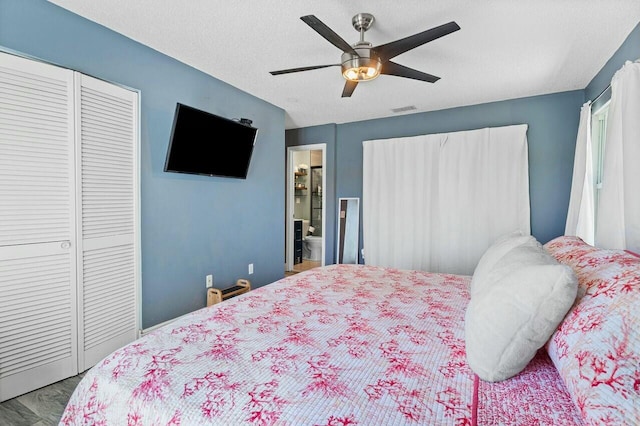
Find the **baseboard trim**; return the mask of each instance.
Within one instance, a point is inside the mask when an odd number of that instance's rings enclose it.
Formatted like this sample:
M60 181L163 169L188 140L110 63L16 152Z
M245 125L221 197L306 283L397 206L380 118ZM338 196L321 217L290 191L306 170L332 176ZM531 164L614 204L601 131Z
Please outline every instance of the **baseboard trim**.
M185 314L180 316L163 322L147 328L145 329L140 329L138 332L139 337L141 337L155 330L163 327L189 314Z

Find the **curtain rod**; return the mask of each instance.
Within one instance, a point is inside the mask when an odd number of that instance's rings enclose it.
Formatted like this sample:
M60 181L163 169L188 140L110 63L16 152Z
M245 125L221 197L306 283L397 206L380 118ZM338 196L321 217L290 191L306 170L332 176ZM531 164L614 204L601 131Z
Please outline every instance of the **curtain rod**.
M611 89L611 84L609 84L591 101L591 104L594 104L598 99L604 95L607 90Z
M591 104L593 104L601 97L602 97L607 90L611 89L611 85L610 83L599 93L591 102ZM634 61L633 62L640 63L640 58L639 58ZM631 61L626 61L625 64L628 63L632 62Z

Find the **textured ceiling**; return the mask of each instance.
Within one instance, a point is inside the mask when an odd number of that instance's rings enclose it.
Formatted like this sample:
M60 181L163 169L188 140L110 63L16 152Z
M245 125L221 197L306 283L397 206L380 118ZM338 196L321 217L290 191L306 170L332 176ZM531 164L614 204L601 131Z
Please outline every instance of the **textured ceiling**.
M58 5L183 62L285 110L286 129L331 123L342 123L585 88L640 20L640 0L451 0L363 1L253 0L237 1L203 0L178 1L174 0L49 0ZM375 46L387 43L454 20L462 29L397 56L394 62L441 77L435 84L385 75L372 81L359 84L351 98L340 98L344 82L338 66L272 77L269 71L307 66L339 63L342 52L299 19L305 15L314 15L351 45L360 39L351 22L352 16L362 12L374 14L375 22L364 38ZM392 110L414 107L398 114Z

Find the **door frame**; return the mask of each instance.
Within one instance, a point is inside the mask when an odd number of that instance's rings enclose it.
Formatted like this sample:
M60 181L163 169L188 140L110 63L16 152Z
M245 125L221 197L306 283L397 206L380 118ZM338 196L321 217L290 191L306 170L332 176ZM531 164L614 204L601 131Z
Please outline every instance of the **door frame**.
M321 265L324 266L326 261L326 198L327 188L326 181L327 177L326 168L326 161L327 143L317 143L319 144L301 145L287 147L286 187L286 217L285 226L286 230L285 247L285 271L292 271L294 264L294 247L293 243L294 235L293 227L295 199L294 182L293 174L295 166L293 163L293 153L301 151L322 150L322 189L322 248Z

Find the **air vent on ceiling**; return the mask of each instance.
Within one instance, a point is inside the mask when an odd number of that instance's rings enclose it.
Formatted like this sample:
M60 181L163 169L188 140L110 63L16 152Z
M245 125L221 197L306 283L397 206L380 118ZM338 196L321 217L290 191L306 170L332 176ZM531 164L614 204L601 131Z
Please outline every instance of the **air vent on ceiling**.
M397 113L414 110L416 110L416 107L412 105L408 106L406 106L392 109L392 112Z

